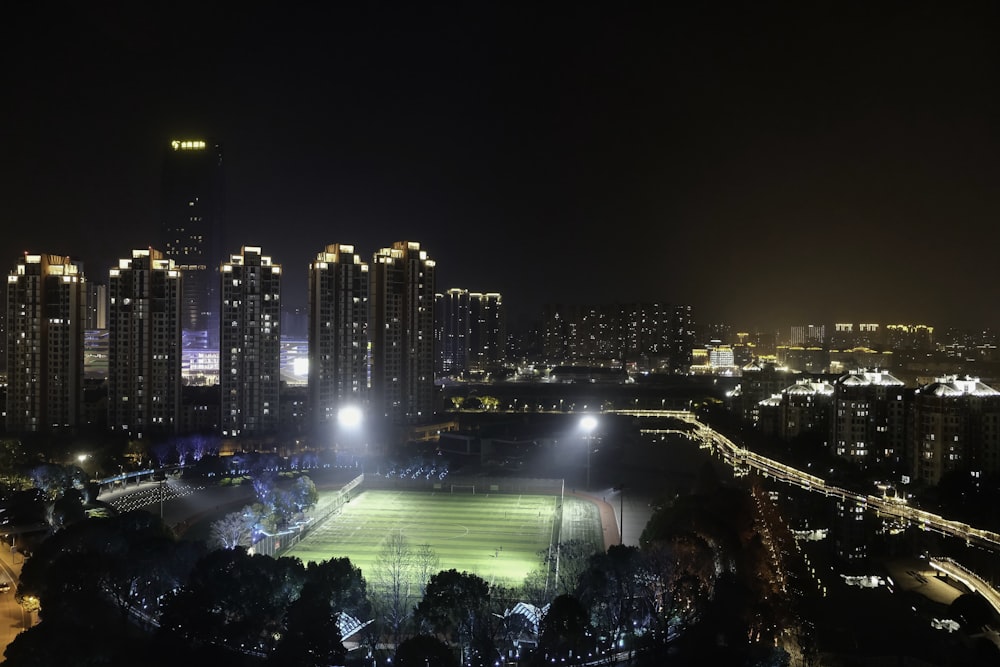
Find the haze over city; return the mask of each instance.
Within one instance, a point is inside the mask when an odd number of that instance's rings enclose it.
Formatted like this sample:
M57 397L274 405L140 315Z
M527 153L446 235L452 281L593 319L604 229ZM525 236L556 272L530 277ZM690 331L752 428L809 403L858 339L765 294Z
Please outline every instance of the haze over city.
M353 243L364 255L400 240L417 240L439 264L438 286L502 292L514 324L549 302L661 301L694 305L699 321L725 320L746 328L819 320L926 322L940 326L996 326L1000 287L989 279L997 206L996 6L935 3L840 3L671 6L575 4L567 7L499 5L242 7L238 13L201 5L64 7L57 16L41 6L9 7L3 30L4 91L0 254L10 266L23 251L64 253L84 262L88 275L102 278L117 258L157 242L160 165L170 138L210 136L225 147L229 246L258 245L286 268L285 306L304 304L305 265L326 243Z

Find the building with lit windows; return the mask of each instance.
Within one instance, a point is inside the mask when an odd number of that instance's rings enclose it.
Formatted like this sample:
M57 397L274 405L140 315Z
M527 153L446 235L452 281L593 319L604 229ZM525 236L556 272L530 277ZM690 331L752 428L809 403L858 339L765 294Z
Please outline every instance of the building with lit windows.
M220 365L221 427L223 436L258 436L277 432L280 418L279 403L281 346L280 325L281 266L273 263L270 257L263 255L259 247L244 246L239 254L235 254L221 266L221 298Z
M935 486L948 472L960 471L975 475L1000 472L1000 392L985 384L975 377L941 376L937 381L918 388L915 392L911 432L912 472L915 481Z
M418 423L432 417L434 409L434 304L436 263L418 243L402 241L374 253L371 269L372 409L393 424Z
M934 339L934 327L920 324L915 325L907 324L889 324L884 327L885 342L889 348L896 350L918 350L925 351L933 349Z
M763 433L776 436L786 441L817 434L822 437L826 432L834 394L834 386L825 380L808 378L798 380L791 386L786 388L779 393L760 402L759 408L758 427Z
M85 279L82 264L64 256L45 254L25 254L8 276L6 296L6 348L8 375L6 403L6 425L9 432L36 432L71 431L79 426L83 390L84 324L86 313Z
M501 294L493 292L485 293L472 292L469 296L469 306L470 314L469 321L468 354L467 363L470 371L477 373L485 373L502 365L506 357L506 324L502 298Z
M131 258L119 260L118 266L110 270L108 284L109 369L108 374L108 425L112 430L122 431L139 438L152 434L169 434L178 432L181 398L181 328L183 297L183 277L173 262L156 249L138 249L132 251Z
M877 464L895 467L900 463L905 447L907 394L903 382L885 371L855 370L841 377L834 383L833 411L830 422L830 449L833 454L863 466Z
M505 317L501 295L497 293L479 293L453 287L443 294L435 294L435 341L436 373L442 376L482 375L502 365L506 358L506 338Z
M626 304L583 305L546 304L543 315L542 345L545 359L548 363L600 366L611 365L633 369L685 373L691 368L695 336L691 307L652 303L632 303Z
M789 345L794 347L813 346L822 346L827 343L826 336L826 329L825 325L808 324L810 325L795 325L790 327Z
M349 405L367 409L371 384L369 335L370 299L370 266L356 253L353 245L330 244L308 265L308 402L313 430L318 433L328 432L335 425L339 409Z
M461 376L468 370L467 359L468 342L470 323L469 290L457 288L452 288L443 293L435 294L435 371L439 376Z
M174 262L176 269L185 273L181 324L185 340L184 347L195 357L203 349L218 350L219 316L219 267L227 259L224 253L224 213L225 209L222 146L216 142L202 139L177 139L170 142L167 148L162 170L161 239L164 256ZM215 373L210 373L191 382L215 382ZM205 365L206 360L196 360L185 364L189 369ZM217 356L209 355L206 361L218 363Z

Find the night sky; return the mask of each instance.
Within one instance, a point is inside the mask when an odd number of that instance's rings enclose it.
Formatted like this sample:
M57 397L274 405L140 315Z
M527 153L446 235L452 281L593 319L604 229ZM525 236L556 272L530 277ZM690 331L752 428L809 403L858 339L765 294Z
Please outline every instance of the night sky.
M286 270L283 299L288 307L305 305L306 265L327 243L352 243L365 256L398 240L418 241L438 263L438 290L502 291L515 325L540 314L543 303L689 302L700 322L727 321L743 329L822 321L922 322L938 326L999 326L1000 116L1000 24L996 3L810 2L792 3L602 3L243 3L209 11L195 3L75 3L59 11L41 2L5 6L0 21L0 170L0 268L6 273L23 250L67 254L82 261L91 280L103 280L118 257L157 242L161 157L171 137L213 137L224 144L230 248L257 244Z

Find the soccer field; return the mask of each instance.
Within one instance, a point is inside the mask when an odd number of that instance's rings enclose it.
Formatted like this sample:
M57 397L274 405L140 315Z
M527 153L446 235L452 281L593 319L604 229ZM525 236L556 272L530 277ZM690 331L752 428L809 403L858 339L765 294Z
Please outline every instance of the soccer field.
M538 495L466 494L397 491L367 490L343 506L342 513L331 517L282 555L297 557L305 563L346 556L369 578L379 550L388 535L401 531L413 551L421 544L429 544L440 560L438 570L454 569L474 573L490 582L520 585L528 573L540 566L539 552L548 549L556 534L555 523L558 519L559 497Z

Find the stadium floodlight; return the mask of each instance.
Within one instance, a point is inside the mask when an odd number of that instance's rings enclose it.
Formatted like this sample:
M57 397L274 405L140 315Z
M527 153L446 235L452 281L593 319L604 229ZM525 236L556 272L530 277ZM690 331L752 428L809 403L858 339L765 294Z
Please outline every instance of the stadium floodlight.
M586 464L586 487L589 491L591 479L591 452L593 448L592 435L598 424L598 419L592 415L584 415L580 421L580 429L584 432L585 438L585 443L587 451Z

